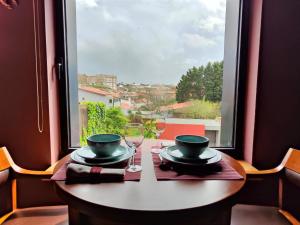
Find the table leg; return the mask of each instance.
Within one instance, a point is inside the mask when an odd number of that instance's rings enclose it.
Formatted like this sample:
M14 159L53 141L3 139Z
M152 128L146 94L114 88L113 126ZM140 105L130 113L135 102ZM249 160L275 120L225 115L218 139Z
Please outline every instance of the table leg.
M231 223L231 208L230 208L228 209L227 209L223 211L218 216L220 220L218 221L216 221L218 222L213 224L217 225L230 225Z
M180 215L164 215L163 217L159 218L158 217L151 219L153 218L142 218L141 217L139 221L136 220L134 224L135 225L230 225L231 223L231 207L217 208L212 207L210 210L204 210L204 212L201 211L192 213L188 213Z
M80 225L84 224L85 225L90 225L88 224L87 223L88 219L87 216L86 216L78 211L78 210L73 208L69 206L68 207L68 211L69 225Z
M220 209L212 209L204 213L200 212L195 214L188 214L180 216L170 215L158 216L153 215L153 216L140 217L138 216L134 218L127 218L125 222L121 219L117 219L118 215L112 216L107 217L107 215L99 216L102 214L92 216L86 215L82 213L76 209L69 206L69 225L105 225L154 225L191 225L231 225L231 207L228 207Z

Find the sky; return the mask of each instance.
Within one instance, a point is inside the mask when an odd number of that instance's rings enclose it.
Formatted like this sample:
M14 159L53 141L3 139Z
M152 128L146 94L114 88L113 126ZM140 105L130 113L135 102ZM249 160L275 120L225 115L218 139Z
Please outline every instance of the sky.
M225 22L226 0L76 0L76 9L78 65L78 72L90 75L99 74L113 74L117 76L118 82L132 83L163 84L177 84L182 76L190 68L194 66L198 67L210 61L218 61L223 60L224 50L224 40Z

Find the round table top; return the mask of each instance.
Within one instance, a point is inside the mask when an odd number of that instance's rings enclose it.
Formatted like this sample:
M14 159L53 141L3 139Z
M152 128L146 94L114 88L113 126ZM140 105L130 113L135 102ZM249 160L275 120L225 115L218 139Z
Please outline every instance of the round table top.
M236 194L244 186L246 174L244 170L236 160L222 152L222 159L224 160L242 175L244 179L240 180L179 180L157 181L155 176L150 149L154 144L153 140L145 140L142 146L142 165L143 169L140 182L132 181L127 181L119 183L82 184L67 184L63 181L56 181L56 188L60 195L66 200L67 204L72 204L72 200L81 203L85 206L120 209L125 210L159 212L177 210L192 209L206 206L220 202ZM58 169L69 157L65 157L57 166Z

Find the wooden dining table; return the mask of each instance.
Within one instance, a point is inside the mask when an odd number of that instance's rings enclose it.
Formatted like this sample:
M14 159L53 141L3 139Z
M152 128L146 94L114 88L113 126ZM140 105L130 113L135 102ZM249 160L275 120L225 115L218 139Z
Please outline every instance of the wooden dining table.
M156 181L150 149L154 142L153 140L145 140L142 146L142 165L143 169L140 181L126 181L117 183L79 184L66 184L65 181L55 181L56 192L65 201L68 206L69 212L69 225L229 225L231 218L231 208L236 202L237 195L245 183L246 176L244 170L235 159L221 152L222 159L237 171L244 178L239 180L178 180ZM56 170L69 160L69 155L58 163Z

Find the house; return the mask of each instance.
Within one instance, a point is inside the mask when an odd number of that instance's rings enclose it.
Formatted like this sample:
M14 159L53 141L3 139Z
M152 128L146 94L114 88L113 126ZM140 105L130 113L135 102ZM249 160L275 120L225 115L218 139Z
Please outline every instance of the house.
M121 102L120 107L123 112L125 115L129 115L129 112L135 109L134 108L134 107L131 102L132 101L124 100L122 98Z
M104 86L113 90L116 90L117 88L117 76L115 75L111 75L101 74L93 75L79 74L78 77L78 82L80 85L99 86L103 85Z
M120 106L120 100L118 94L110 92L96 88L92 87L88 87L80 86L78 89L78 94L79 102L102 102L106 105L110 107L115 106Z
M160 111L165 112L165 111L169 111L179 109L186 108L192 106L193 103L191 101L187 101L189 102L176 103L169 105L165 106L161 106L160 109Z

